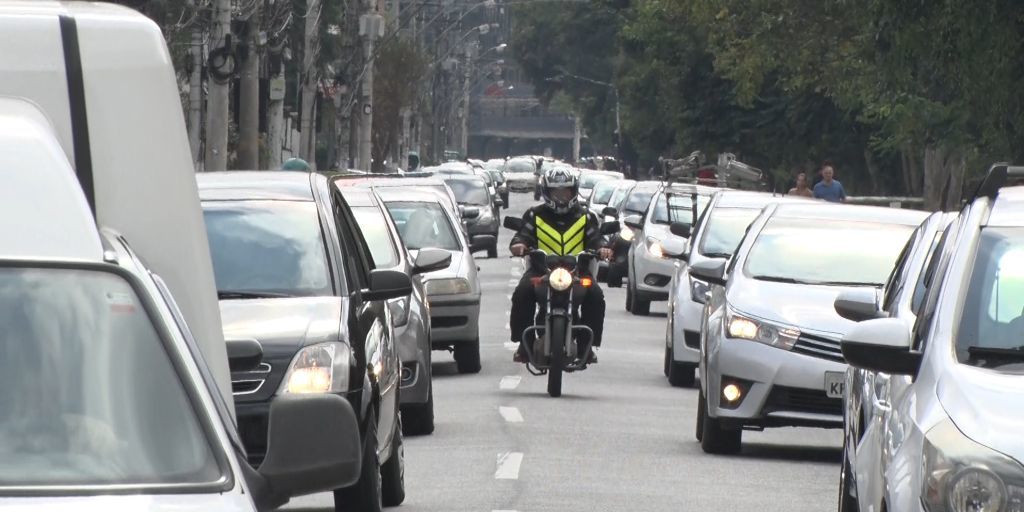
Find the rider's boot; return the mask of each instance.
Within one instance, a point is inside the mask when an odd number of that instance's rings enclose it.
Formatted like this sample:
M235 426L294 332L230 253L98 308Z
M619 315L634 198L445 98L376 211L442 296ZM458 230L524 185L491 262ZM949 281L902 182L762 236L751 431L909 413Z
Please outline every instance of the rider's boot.
M528 363L529 361L528 356L525 351L525 350L520 342L518 349L514 353L513 358L514 363Z

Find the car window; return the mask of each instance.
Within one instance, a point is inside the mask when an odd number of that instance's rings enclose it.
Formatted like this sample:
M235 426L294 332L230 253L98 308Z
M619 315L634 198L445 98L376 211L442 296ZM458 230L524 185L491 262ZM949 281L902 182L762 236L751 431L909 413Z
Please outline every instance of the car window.
M922 349L930 331L932 321L941 293L941 283L944 278L957 243L960 219L956 219L945 229L933 256L925 269L924 285L926 289L925 299L914 313L916 317L914 329L914 348L918 350ZM963 212L961 216L968 215Z
M918 311L926 295L927 289L925 285L925 274L923 270L918 272L911 300L911 311ZM941 232L936 232L932 239L926 261L924 263L923 268L926 268L935 257L937 250L938 243L941 237Z
M482 181L462 179L454 179L450 180L445 180L447 184L453 192L459 204L480 205L489 205L489 200L488 193L485 185Z
M617 186L616 180L608 180L595 184L595 185L590 202L598 204L608 204Z
M370 207L353 207L352 211L357 223L365 238L373 261L376 268L392 268L399 264L399 255L391 237L386 218L379 208L372 206Z
M1021 356L986 352L977 349L1001 349L1016 352L1024 349L1024 228L987 227L982 229L978 243L956 338L957 359L966 364L992 368L997 368L1015 365L1014 371L1024 372Z
M896 259L909 238L914 227L909 226L867 222L832 220L825 222L816 219L790 218L775 216L768 222L755 241L746 259L745 270L754 279L830 285L882 285L888 277Z
M512 159L507 162L504 171L514 173L533 173L537 167L535 162L531 159Z
M622 210L634 214L645 213L657 189L635 188L629 195L626 200Z
M704 229L705 233L698 248L699 253L708 257L729 257L737 248L740 241L746 232L747 228L760 213L760 209L748 208L718 208L708 213L707 225Z
M882 310L895 314L895 309L893 305L897 297L904 286L910 264L910 257L913 252L914 247L918 244L922 235L923 226L915 229L907 243L904 247L897 259L894 267L883 289L883 295Z
M202 424L155 325L133 287L120 276L104 272L69 269L0 268L0 495L6 486L97 486L189 484L206 484L218 481L223 474Z
M692 195L672 194L668 200L665 194L660 194L651 215L651 221L656 224L668 224L671 222L680 222L685 224L692 225L694 220L693 207L693 200ZM697 195L697 216L699 216L707 206L710 201L710 197L702 195Z
M223 292L233 291L258 292L302 296L332 295L334 291L328 266L324 239L315 203L306 201L218 201L203 203L204 214L217 288Z
M418 250L424 248L437 248L454 251L462 250L458 237L449 220L448 216L439 203L394 201L385 203L398 229L403 242L409 250Z

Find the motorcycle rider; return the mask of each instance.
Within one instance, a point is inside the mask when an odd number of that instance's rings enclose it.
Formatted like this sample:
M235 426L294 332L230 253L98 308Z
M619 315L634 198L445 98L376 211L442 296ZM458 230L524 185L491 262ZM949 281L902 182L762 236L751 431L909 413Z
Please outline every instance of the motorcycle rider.
M549 254L566 255L576 255L585 250L596 250L602 259L609 259L612 251L604 246L598 217L581 206L578 200L579 180L569 168L555 168L542 175L540 187L544 203L529 209L524 213L522 227L511 240L510 251L515 256L523 256L533 249L539 249ZM513 292L510 316L511 342L521 343L524 331L534 323L537 301L533 278L541 276L529 266ZM600 347L606 306L603 293L595 281L587 290L580 304L580 321L594 332L593 348ZM516 362L525 363L529 360L521 345L512 358ZM596 356L592 350L587 363L597 363Z

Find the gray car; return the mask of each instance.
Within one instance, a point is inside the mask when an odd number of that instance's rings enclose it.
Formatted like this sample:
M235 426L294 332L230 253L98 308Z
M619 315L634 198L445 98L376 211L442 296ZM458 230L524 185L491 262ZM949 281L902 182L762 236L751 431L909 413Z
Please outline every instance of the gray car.
M882 317L859 322L842 340L842 353L853 367L910 378L906 381L893 379L891 388L880 390L880 404L886 409L881 430L881 450L875 462L880 471L858 475L857 488L880 488L882 509L895 512L948 511L1019 511L1024 503L1024 445L1020 434L1024 429L1024 398L1022 334L1024 293L1024 187L1001 188L1009 175L1017 179L1024 177L1024 167L995 166L979 188L979 193L946 229L925 271L925 294L912 323L905 318ZM871 310L875 305L868 301L856 308ZM861 503L859 508L866 510L870 503ZM844 309L856 306L849 300Z
M434 411L431 364L430 319L426 293L420 276L424 273L448 267L452 256L446 251L438 249L421 249L414 260L402 243L392 218L371 189L348 186L338 186L349 205L368 245L375 267L395 269L412 276L413 290L408 296L388 301L398 346L399 359L402 363L400 397L403 431L404 435L425 435L434 431Z
M451 255L450 265L446 268L427 273L422 276L430 307L432 349L437 350L452 350L459 373L478 373L480 369L479 321L481 290L472 249L480 250L493 244L493 238L487 235L474 236L472 246L457 233L455 213L443 206L442 199L429 192L388 188L378 192L394 220L406 248L414 255L422 248L430 247L448 251Z
M728 261L716 258L690 265L690 275L713 285L704 313L699 369L700 387L696 433L704 451L711 453L735 453L741 448L742 429L793 426L839 428L843 427L842 400L847 368L838 341L855 323L839 316L831 305L838 294L850 290L868 290L883 286L912 231L927 215L923 212L889 208L818 203L769 204L750 226L746 236Z
M442 175L445 182L453 192L464 214L470 239L477 235L489 235L493 237L493 242L489 245L479 247L479 250L486 250L489 258L497 258L497 243L500 226L500 198L493 197L483 177L475 176L453 175Z

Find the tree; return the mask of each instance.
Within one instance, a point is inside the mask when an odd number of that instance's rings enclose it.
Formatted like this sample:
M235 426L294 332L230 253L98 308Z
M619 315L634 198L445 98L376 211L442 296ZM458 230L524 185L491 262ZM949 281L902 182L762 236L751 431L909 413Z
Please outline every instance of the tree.
M376 58L374 90L373 157L373 172L383 172L383 166L397 143L401 131L402 117L402 110L412 106L419 96L421 81L409 78L425 75L427 63L424 57L411 42L400 38L386 39L379 48Z

